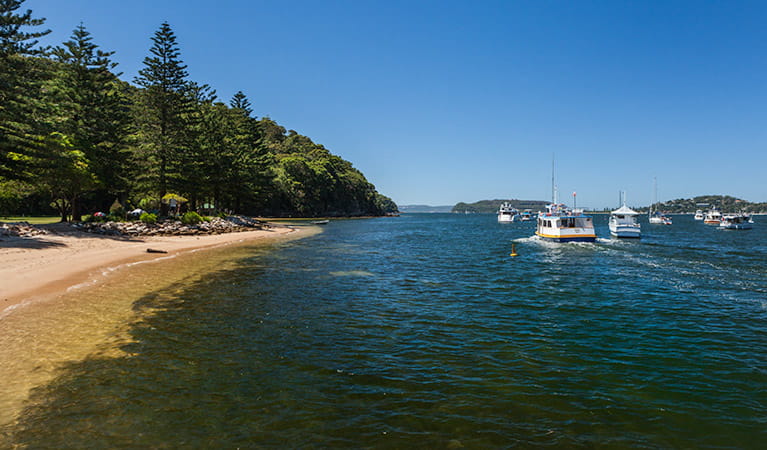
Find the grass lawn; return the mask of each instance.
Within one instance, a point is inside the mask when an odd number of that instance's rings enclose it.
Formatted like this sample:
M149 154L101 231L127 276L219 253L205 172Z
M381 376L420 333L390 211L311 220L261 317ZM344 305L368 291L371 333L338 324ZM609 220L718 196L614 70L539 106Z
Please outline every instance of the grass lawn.
M46 224L57 223L61 220L61 216L29 216L27 217L13 216L11 217L0 217L0 221L5 222L20 222L25 221L31 224Z

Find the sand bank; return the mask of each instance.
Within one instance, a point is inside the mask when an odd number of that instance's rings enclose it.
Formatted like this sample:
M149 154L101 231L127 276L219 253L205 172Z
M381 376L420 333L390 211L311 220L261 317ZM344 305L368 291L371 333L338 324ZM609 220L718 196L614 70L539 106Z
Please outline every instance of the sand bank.
M287 226L276 225L267 230L258 230L216 235L194 236L164 236L133 238L110 237L70 231L65 225L51 227L52 233L28 238L4 237L0 241L0 318L21 303L62 294L72 287L92 282L104 274L105 270L132 263L172 257L182 252L217 247L248 241L278 239L289 233L301 233L302 230ZM164 250L168 254L147 252L148 248Z

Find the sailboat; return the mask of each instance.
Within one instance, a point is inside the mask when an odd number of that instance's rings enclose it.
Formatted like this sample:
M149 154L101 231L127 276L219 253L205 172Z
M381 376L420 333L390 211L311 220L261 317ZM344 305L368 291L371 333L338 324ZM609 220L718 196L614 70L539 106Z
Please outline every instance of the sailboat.
M657 209L653 212L653 206L656 206L658 202L657 197L657 178L654 177L653 180L654 191L653 204L652 203L649 209L648 216L649 223L653 224L657 224L672 225L672 219L660 213Z

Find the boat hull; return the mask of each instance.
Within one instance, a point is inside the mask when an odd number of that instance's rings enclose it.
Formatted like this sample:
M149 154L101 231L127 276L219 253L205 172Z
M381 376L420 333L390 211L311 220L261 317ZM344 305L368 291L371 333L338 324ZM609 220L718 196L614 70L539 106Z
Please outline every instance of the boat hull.
M592 234L572 235L563 235L559 236L555 235L543 234L539 232L536 232L536 235L546 241L563 243L570 242L596 242L596 235Z
M641 229L634 227L620 227L615 228L610 226L610 232L612 236L620 238L635 238L637 239L641 237Z

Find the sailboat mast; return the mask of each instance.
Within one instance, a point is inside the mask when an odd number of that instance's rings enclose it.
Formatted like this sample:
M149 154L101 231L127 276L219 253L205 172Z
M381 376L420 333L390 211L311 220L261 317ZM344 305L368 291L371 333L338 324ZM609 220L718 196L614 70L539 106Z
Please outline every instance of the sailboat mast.
M555 157L553 153L552 158L552 166L551 181L552 203L552 204L556 204L556 197L555 176Z

